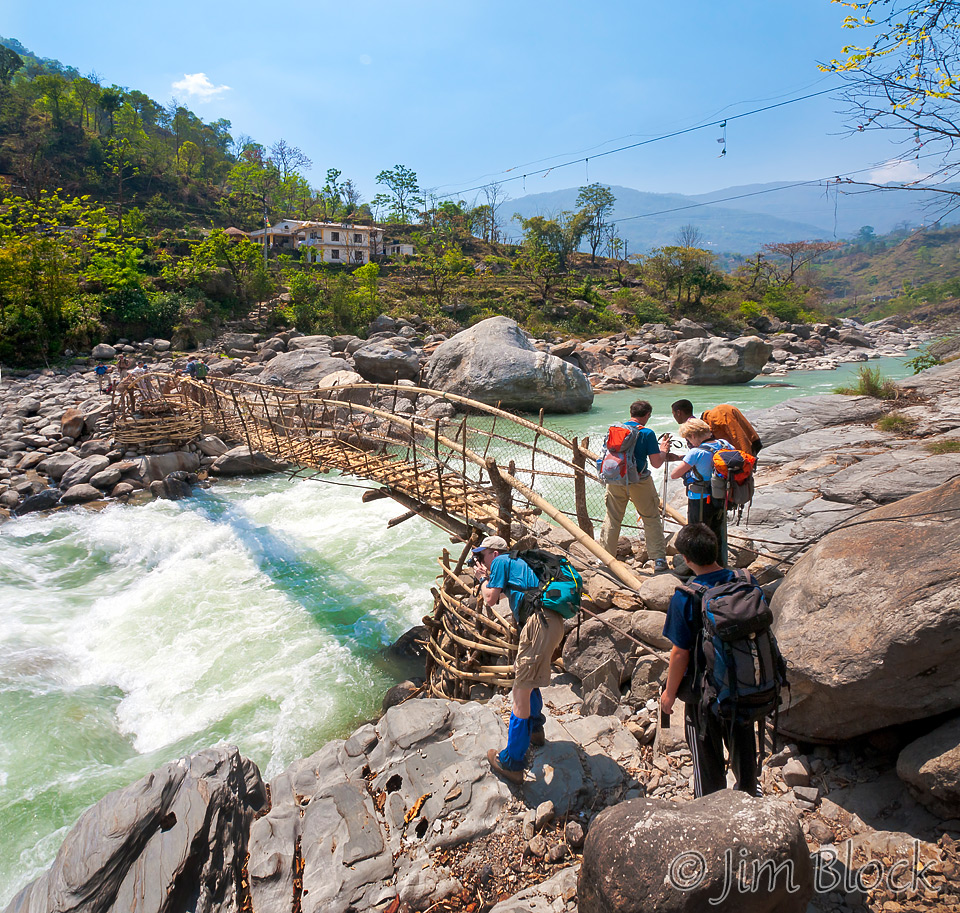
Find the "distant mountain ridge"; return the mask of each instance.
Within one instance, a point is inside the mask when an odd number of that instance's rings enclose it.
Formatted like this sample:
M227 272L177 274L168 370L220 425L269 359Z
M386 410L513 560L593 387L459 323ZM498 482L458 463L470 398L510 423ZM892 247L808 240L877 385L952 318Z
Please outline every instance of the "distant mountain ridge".
M854 236L862 226L871 225L877 234L885 234L904 222L914 226L936 222L935 204L942 203L942 194L903 190L866 192L866 188L843 184L825 187L813 184L797 186L800 182L778 182L729 187L706 194L651 193L620 186L610 186L616 200L613 217L630 253L642 253L659 246L675 244L680 228L690 223L703 234L704 246L719 253L753 254L765 243L811 239L842 239ZM528 218L534 215L550 216L565 210L574 210L579 187L530 195L505 203L504 210ZM958 224L960 213L944 218L943 224ZM519 238L519 226L512 222L508 233Z

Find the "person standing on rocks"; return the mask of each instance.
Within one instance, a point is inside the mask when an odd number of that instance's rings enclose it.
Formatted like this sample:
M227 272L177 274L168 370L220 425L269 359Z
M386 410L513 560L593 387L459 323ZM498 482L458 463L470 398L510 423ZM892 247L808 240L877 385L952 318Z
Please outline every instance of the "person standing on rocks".
M756 456L762 448L762 442L757 432L738 408L728 404L722 404L705 411L700 417L710 428L714 437L732 442L734 448ZM671 407L674 418L680 426L693 417L693 406L690 400L682 399L673 403Z
M682 460L671 472L670 477L674 479L682 478L687 490L687 519L689 524L704 523L712 530L719 543L719 560L722 567L727 565L727 545L726 506L723 499L715 500L711 492L711 480L714 474L713 456L719 449L733 449L728 441L715 438L708 424L700 419L690 418L680 426L678 433L687 442L689 450ZM670 446L666 442L660 446Z
M492 747L486 755L495 774L516 784L523 783L527 752L531 744L542 745L545 739L543 705L540 689L550 684L552 658L563 637L564 628L562 616L549 609L542 608L531 614L522 627L514 667L514 682L512 692L512 708L508 728L507 746L499 752ZM488 536L473 551L473 573L481 585L481 594L485 605L493 608L506 590L511 610L519 626L521 605L525 590L540 588L540 580L530 566L521 559L509 556L506 540L498 536Z
M639 481L607 482L605 494L605 517L601 530L599 542L605 550L615 557L622 523L628 501L633 503L643 527L648 558L653 561L655 571L667 571L666 550L658 493L648 465L659 469L667 459L653 430L645 427L652 413L651 403L639 399L630 406L630 419L623 424L640 431L632 455ZM598 472L602 460L598 460Z
M695 797L699 798L726 788L725 744L729 753L738 788L753 796L757 794L758 754L754 723L723 722L711 706L705 707L701 704L702 686L698 673L707 668L702 648L703 620L699 601L689 589L677 588L669 604L663 634L673 645L670 655L666 682L660 701L661 712L670 715L679 693L685 705L685 732L693 763ZM713 531L703 523L695 523L682 528L675 539L675 546L695 575L692 582L710 588L736 579L736 573L718 564L718 541Z

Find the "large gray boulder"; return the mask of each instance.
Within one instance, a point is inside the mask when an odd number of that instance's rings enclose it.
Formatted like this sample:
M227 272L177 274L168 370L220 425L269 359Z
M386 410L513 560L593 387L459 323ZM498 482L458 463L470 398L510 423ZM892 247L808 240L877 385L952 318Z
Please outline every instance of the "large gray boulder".
M772 354L773 348L757 336L748 336L730 340L716 337L687 339L678 343L673 349L669 367L670 380L674 383L704 385L731 384L746 383L760 373Z
M393 339L381 340L367 343L356 350L353 354L354 363L357 371L365 380L376 383L393 383L398 380L417 380L420 372L419 357L406 340L398 337Z
M855 524L828 534L792 568L772 599L776 635L789 667L791 707L779 715L782 729L796 736L816 740L841 740L914 719L921 719L960 707L960 680L955 673L960 659L960 593L956 570L960 563L960 478L931 490L860 515Z
M150 913L183 909L208 910L239 910L242 900L238 890L245 859L248 828L253 817L267 799L256 764L241 757L233 746L206 750L163 766L132 785L111 793L83 814L67 836L51 868L16 896L5 913L39 913L45 911L77 910Z
M213 473L222 476L251 475L268 473L277 471L283 468L282 464L278 463L263 453L252 451L248 446L243 445L232 448L217 458L210 468Z
M797 817L785 801L752 797L743 792L724 790L683 805L660 799L642 798L624 802L600 813L593 821L585 843L578 885L579 913L692 913L709 910L743 913L803 913L813 893L813 871L808 847ZM740 889L735 875L740 864L755 876ZM728 879L733 882L728 893L723 892Z
M279 354L270 361L267 369L270 375L278 378L282 386L297 389L311 389L318 386L323 378L332 373L343 369L349 365L342 358L333 358L329 348L321 347L312 347Z
M179 471L191 473L198 471L200 464L200 459L197 454L189 451L174 451L166 454L148 455L136 458L132 461L142 481L147 484L164 478L171 473Z
M536 350L513 320L501 316L487 319L459 333L439 346L428 361L427 386L475 399L485 403L523 411L537 411L542 408L549 413L570 413L590 410L593 400L593 390L582 371L559 358Z
M68 469L81 460L77 455L68 451L63 451L46 457L35 467L54 481L58 481L65 473Z

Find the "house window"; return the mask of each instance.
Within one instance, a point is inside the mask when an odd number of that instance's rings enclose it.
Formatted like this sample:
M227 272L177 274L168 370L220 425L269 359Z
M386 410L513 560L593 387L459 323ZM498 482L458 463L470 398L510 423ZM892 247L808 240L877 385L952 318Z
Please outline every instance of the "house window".
M362 234L356 233L355 232L353 240L355 244L356 243L361 243L363 242L363 238Z
M312 239L317 239L317 233L315 232L310 232L310 233L309 237Z
M340 251L338 250L332 250L331 253L331 259L335 260L339 260L340 258Z
M363 262L363 253L359 251L354 252L354 258L355 262Z
M331 234L331 241L338 242L339 242L340 238L340 233L337 231L332 231Z

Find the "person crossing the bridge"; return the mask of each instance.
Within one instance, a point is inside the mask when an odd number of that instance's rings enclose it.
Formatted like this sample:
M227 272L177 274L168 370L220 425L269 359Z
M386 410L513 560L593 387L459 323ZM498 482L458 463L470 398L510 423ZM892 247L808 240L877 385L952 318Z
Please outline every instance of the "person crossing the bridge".
M540 689L550 684L552 657L562 639L564 631L563 618L552 610L545 608L531 614L522 628L515 662L511 712L506 747L501 751L491 748L487 755L492 770L501 777L517 784L523 783L527 752L531 744L540 745L544 743L545 718L542 712L543 703ZM509 554L506 541L500 536L488 536L473 551L473 572L481 587L481 594L486 606L493 608L506 590L511 610L519 624L519 612L525 590L541 586L538 576L526 562Z

